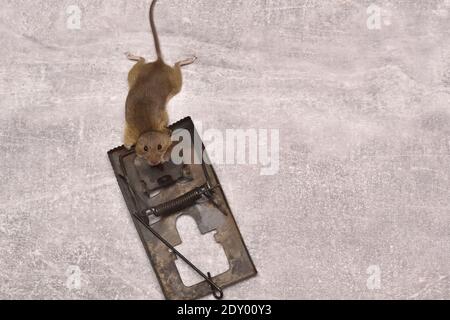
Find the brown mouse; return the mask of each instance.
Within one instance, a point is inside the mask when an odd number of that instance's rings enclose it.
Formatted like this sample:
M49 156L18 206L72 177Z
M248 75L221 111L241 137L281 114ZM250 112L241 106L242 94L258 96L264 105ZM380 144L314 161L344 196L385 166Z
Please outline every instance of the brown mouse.
M131 148L135 144L135 149L138 156L146 159L150 165L155 166L167 160L167 154L171 148L171 133L168 127L169 120L166 107L169 100L181 91L182 85L182 80L181 67L192 63L197 59L195 57L178 62L172 67L165 63L161 53L160 44L154 21L154 10L157 0L153 0L150 8L149 15L150 23L157 55L157 61L146 63L144 58L135 56L128 53L127 56L129 60L133 60L137 62L130 71L128 76L129 90L128 96L126 102L126 122L124 139L124 143L127 148Z

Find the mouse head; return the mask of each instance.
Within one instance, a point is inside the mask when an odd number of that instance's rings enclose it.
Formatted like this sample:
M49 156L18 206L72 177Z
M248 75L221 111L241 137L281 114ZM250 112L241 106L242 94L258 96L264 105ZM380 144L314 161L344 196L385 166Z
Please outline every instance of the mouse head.
M137 142L135 150L138 156L146 160L150 166L156 166L163 162L167 160L167 156L165 156L172 143L170 134L165 132L150 131L141 135Z

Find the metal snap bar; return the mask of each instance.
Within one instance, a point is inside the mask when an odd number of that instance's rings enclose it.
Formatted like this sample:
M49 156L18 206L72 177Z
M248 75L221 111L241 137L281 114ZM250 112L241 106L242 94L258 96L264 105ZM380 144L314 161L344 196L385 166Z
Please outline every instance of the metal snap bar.
M163 237L157 232L149 225L137 214L133 212L133 216L147 229L175 254L179 257L186 263L198 274L208 282L212 290L213 296L217 299L223 299L223 292L222 288L215 284L212 280L210 273L208 271L208 276L206 275L200 270L190 261L176 249Z

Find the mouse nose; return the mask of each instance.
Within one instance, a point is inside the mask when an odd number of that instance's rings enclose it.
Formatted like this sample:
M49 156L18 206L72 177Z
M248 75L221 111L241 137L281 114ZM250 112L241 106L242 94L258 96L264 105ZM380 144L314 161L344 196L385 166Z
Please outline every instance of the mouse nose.
M152 166L156 166L160 164L160 161L154 161L150 159L147 159L148 163Z

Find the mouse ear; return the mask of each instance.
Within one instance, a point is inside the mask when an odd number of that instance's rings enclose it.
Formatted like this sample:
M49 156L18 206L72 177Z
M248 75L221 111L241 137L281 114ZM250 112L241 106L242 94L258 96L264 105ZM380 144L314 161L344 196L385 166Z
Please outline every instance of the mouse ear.
M182 141L174 141L168 148L165 153L163 157L164 162L166 162L170 160L171 158L171 154L175 146L179 144Z
M170 136L172 136L173 130L169 129L171 128L165 127L163 130L164 133Z

